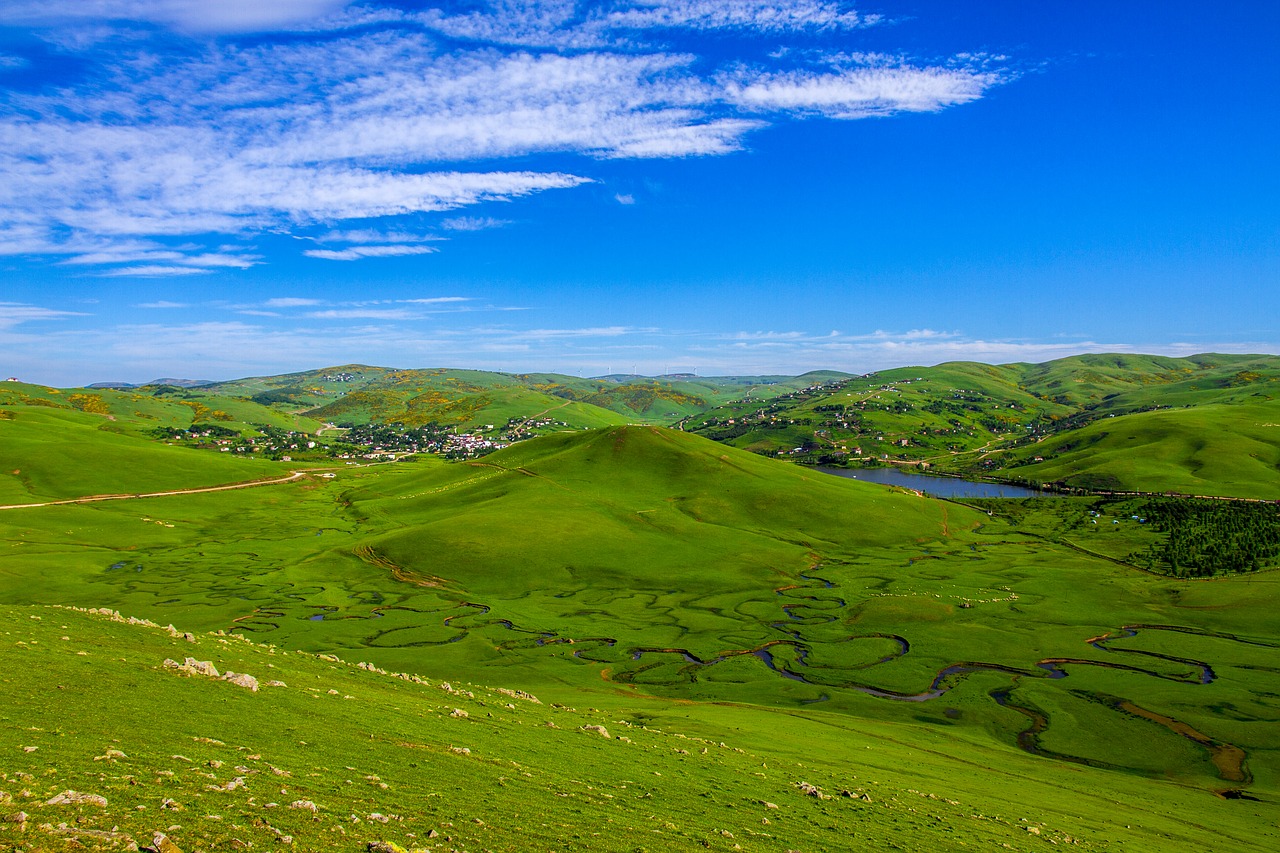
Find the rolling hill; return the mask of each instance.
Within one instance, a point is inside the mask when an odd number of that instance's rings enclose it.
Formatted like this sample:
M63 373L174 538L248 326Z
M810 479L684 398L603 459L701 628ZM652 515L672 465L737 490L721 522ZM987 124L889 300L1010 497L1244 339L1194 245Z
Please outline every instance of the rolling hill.
M30 817L3 825L46 850L142 841L161 830L185 849L273 843L288 834L297 849L364 849L369 843L451 849L831 849L1003 844L1030 851L1049 841L1085 847L1270 849L1277 839L1273 653L1280 645L1275 571L1198 584L1150 576L1101 556L1153 535L1137 522L1078 527L1055 539L982 510L813 472L672 430L635 426L544 436L471 462L365 467L265 488L0 512L0 616L3 693L0 764L7 806ZM181 668L186 657L257 678L259 691ZM104 607L180 628L174 632L49 606ZM106 799L66 803L66 790Z
M1201 494L1272 498L1280 494L1280 475L1265 424L1280 422L1280 357L1250 355L1200 355L1182 359L1151 356L1102 354L1070 357L1042 364L991 365L957 362L930 367L896 368L762 403L730 403L685 422L685 429L747 449L808 461L923 465L941 472L1077 486L1095 485L1127 490L1196 492ZM1171 409L1197 412L1193 415L1173 415ZM1100 442L1100 435L1121 436Z

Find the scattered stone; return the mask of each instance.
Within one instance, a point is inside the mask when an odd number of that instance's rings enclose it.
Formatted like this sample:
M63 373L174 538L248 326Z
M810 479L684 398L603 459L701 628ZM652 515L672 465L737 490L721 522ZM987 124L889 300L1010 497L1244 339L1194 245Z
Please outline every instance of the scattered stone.
M542 704L540 700L535 696L526 692L518 690L514 690L506 688L496 688L496 692L515 698L518 698L536 704Z
M163 667L175 669L189 675L198 675L216 678L220 677L220 673L210 661L199 661L192 657L185 657L183 664L171 659L164 659Z
M450 751L462 755L471 755L471 750L466 747L450 747Z
M468 718L469 716L468 712L462 709L456 708L451 712L450 716L456 718Z
M146 849L154 853L182 853L181 849L164 833L157 831L153 836L150 846Z
M767 809L777 809L780 807L776 804L771 802L766 801L762 801L762 805Z
M328 695L339 695L339 691L335 689L330 689L327 691Z
M581 730L589 733L593 733L607 739L611 739L611 736L605 727L601 725L588 724L581 727Z
M266 687L277 687L286 688L287 684L285 682L277 680L274 680L267 682Z
M794 784L804 795L813 797L819 799L829 799L829 796L824 794L819 788L806 782L802 781Z
M1033 826L1024 827L1028 833L1035 835L1041 835L1041 831L1039 827Z
M94 757L93 761L112 760L129 757L124 753L117 749L107 749L103 755Z
M190 657L186 657L184 662L186 667L192 672L214 678L218 678L220 674L211 661L200 661Z
M22 748L25 753L32 753L38 750L40 748L37 746L23 746Z
M307 800L297 800L289 804L289 808L297 810L304 810L309 811L314 814L318 811L318 807L314 802Z
M250 675L228 671L222 675L222 680L246 688L253 692L257 692L259 688L258 680Z
M182 811L183 807L175 801L169 798L165 798L162 802L161 807L163 809L177 811Z
M28 819L30 815L20 810L19 812L9 815L5 819L7 822L19 824L20 828Z
M95 794L82 793L71 790L67 790L58 794L46 802L45 805L91 805L104 808L108 805L106 798Z

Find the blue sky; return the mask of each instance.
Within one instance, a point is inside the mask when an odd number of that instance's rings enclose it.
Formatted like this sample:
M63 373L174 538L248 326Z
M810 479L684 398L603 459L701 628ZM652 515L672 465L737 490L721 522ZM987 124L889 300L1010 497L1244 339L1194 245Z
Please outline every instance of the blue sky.
M1280 352L1280 4L989 0L979 3L810 0L474 0L463 2L304 0L6 0L0 7L0 373L55 386L170 376L221 379L346 363L529 371L736 374L869 369L952 360L1039 361L1079 352Z

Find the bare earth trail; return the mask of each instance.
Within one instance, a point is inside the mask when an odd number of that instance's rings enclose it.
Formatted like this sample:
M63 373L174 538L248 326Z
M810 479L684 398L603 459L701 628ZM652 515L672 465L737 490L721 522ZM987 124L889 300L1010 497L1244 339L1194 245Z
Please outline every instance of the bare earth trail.
M5 510L79 504L107 501L139 499L216 492L249 488L293 482L304 478L308 472L296 471L286 477L264 480L259 480L206 487L140 494L121 494L99 495L26 504L0 505L0 510Z

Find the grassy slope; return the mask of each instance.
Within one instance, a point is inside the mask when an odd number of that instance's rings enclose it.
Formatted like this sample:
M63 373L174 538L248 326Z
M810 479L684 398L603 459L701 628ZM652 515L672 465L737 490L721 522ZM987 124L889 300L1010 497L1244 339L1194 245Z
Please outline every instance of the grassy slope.
M203 634L188 642L160 630L67 610L0 607L0 679L6 699L0 710L0 797L7 813L26 812L26 822L0 822L0 843L40 850L118 849L162 831L187 851L290 844L300 850L363 850L372 841L438 850L803 850L995 848L1035 851L1049 841L1089 849L1273 849L1279 834L1264 818L1275 806L1215 800L1193 791L1075 766L1047 776L1040 760L1007 749L1003 754L919 725L885 725L814 711L799 716L740 706L673 705L637 697L576 710L467 684L404 679L299 654ZM189 656L258 678L259 691L166 669L161 661ZM66 789L103 796L103 807L46 805ZM831 798L805 796L797 784L814 784ZM602 724L610 738L582 729Z
M288 470L274 463L174 447L107 430L113 424L102 416L71 410L23 406L3 409L8 416L0 419L0 504L12 504L95 495L129 493L209 486L288 474Z
M1219 404L1132 414L1108 418L1011 454L1004 470L1009 474L1042 482L1059 481L1069 485L1127 490L1170 491L1203 495L1251 497L1271 500L1280 498L1280 400L1259 404L1227 405Z
M315 431L320 425L317 421L257 404L239 397L213 393L205 389L184 389L173 391L157 389L57 389L21 383L0 385L0 411L18 407L37 407L97 414L109 420L104 428L142 438L157 427L186 427L195 422L212 423L246 432L258 424L303 431Z
M289 400L279 405L280 411L307 411L316 418L360 423L400 421L417 424L434 420L442 424L468 427L545 414L574 426L591 428L632 422L667 423L741 396L765 397L846 375L826 370L802 376L720 377L626 377L590 379L551 373L512 374L450 369L399 370L361 365L345 365L279 376L250 378L219 383L204 390L220 394L250 396L276 392Z
M608 785L660 771L676 806L624 812L642 833L652 813L690 834L641 838L616 831L620 849L672 849L715 829L731 811L699 794L732 790L732 804L781 797L800 778L828 788L890 784L883 824L826 800L773 842L743 834L759 822L723 823L747 849L850 849L849 832L878 850L895 830L905 846L1042 842L1016 828L1023 817L1093 843L1124 841L1129 849L1214 848L1219 832L1230 850L1274 847L1274 801L1280 788L1274 715L1277 574L1194 584L1151 578L1015 532L964 508L805 472L677 433L638 428L542 439L468 465L427 464L341 472L338 480L141 502L14 511L0 517L3 602L103 604L191 629L233 628L287 647L327 650L426 675L532 689L549 701L603 709L591 722L625 719L740 747L756 757L742 766L702 769L672 749L670 767L626 763L578 780L623 798ZM140 665L97 677L122 678L147 705L227 708L209 719L227 733L169 731L188 715L163 720L147 761L183 752L172 740L200 734L289 758L295 778L369 757L371 770L407 794L393 801L398 815L427 802L421 770L438 780L452 764L418 767L386 743L403 732L431 731L401 693L338 722L308 726L326 739L288 731L279 720L334 697L296 698L297 707L256 706L165 673ZM449 801L475 805L506 839L584 836L615 811L536 810L538 827L493 812L492 777L455 776ZM1163 727L1100 705L1099 696L1121 696L1247 751L1256 802L1216 800L1205 790L1242 785L1219 777L1205 749ZM488 741L484 749L524 749L521 763L549 769L536 789L560 780L549 768L606 766L568 741L541 742L523 737ZM55 713L46 693L61 663L29 670L5 663L16 720ZM1027 673L984 671L959 679L946 697L916 704L869 697L857 685L915 693L951 663L977 660ZM1041 748L1125 769L1110 771L1026 756L1012 745L1029 719L989 694L1009 688L1012 704L1049 716ZM1171 659L1092 649L1085 640L1136 622L1236 635L1147 631L1116 646ZM1035 663L1049 657L1138 664L1147 673L1071 663L1067 679L1046 679ZM76 728L87 734L64 768L86 766L107 744L103 721ZM335 816L357 811L353 801L308 778L306 792ZM794 636L796 645L771 645L774 660L807 680L781 677L749 651ZM709 667L697 667L666 647L689 649L705 661L725 651L739 652ZM1219 677L1210 685L1196 683L1191 659L1210 661ZM312 850L336 835L325 815L309 837ZM12 763L0 769L45 772L40 753L19 754L31 769ZM290 745L295 739L325 744L315 760ZM205 838L220 827L165 818ZM473 845L504 849L490 836L459 836ZM261 676L263 664L248 659L231 667ZM905 637L911 651L897 657L890 633ZM334 681L339 692L361 697L354 682ZM952 810L912 790L961 802ZM531 786L516 801L542 802ZM204 693L174 694L171 682ZM392 810L375 798L360 807Z
M706 413L701 420L718 418L722 423L701 427L692 421L687 427L738 446L762 452L786 451L811 441L822 452L860 449L863 457L924 461L942 470L965 474L1006 474L1031 480L1107 484L1116 488L1272 498L1280 488L1275 443L1264 424L1280 421L1280 362L1275 356L1203 355L1183 359L1135 355L1100 354L1071 357L1042 364L988 365L960 362L929 368L900 368L849 381L834 392L782 401L781 411L761 412L763 405L734 404ZM1039 444L1000 455L1008 440L1019 438L1037 418L1059 421L1089 411L1099 421L1054 435ZM851 417L822 410L842 406ZM1174 407L1194 412L1147 411ZM1045 456L1044 464L1031 464L1033 456Z

